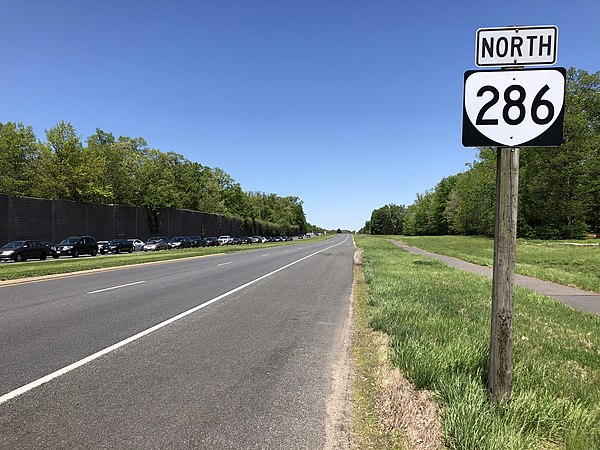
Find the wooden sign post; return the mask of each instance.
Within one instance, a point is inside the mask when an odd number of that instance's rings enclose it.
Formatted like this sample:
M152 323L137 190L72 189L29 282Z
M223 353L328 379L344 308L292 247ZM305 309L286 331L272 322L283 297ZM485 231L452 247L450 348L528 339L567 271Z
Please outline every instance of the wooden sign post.
M517 211L518 195L519 161L519 148L499 147L497 151L496 194L496 206L493 279L492 306L489 369L489 385L493 402L498 403L506 403L510 398L512 378L512 333L514 309L514 278L516 254Z

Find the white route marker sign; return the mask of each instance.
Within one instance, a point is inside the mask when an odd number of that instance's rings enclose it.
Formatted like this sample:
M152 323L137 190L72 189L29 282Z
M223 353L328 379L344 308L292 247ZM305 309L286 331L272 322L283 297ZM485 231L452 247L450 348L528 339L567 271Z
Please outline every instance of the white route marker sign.
M564 68L544 69L487 71L466 71L465 76L463 118L463 146L494 146L516 147L521 146L556 146L563 143L563 127L566 72Z
M480 67L499 66L503 67L531 65L552 65L556 63L557 57L558 28L554 26L524 26L522 27L488 28L478 29L476 35L476 53L475 64Z

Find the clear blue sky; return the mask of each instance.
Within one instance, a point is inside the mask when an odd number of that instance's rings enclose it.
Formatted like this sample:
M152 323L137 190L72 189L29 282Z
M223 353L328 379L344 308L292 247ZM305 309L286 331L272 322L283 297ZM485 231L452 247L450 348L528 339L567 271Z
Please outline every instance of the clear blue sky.
M411 205L417 194L434 187L441 178L463 171L476 155L475 149L461 146L463 72L474 68L476 28L513 25L558 25L558 66L572 66L596 73L600 68L600 3L596 0L499 1L301 0L213 0L179 1L126 0L3 0L0 33L1 88L0 122L22 122L33 127L39 139L45 140L44 131L63 120L72 123L85 140L97 127L115 134L146 138L150 147L178 152L190 160L226 170L245 190L300 196L309 222L323 227L359 230L375 208L391 203Z

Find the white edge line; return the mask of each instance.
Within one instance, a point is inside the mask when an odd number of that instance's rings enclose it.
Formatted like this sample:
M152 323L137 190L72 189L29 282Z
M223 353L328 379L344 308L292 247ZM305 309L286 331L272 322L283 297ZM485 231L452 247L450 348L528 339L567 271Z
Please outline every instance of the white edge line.
M137 281L139 282L134 282L117 286L115 286L103 289L87 292L87 294L93 294L107 291L121 288L135 285L147 282L145 281Z
M120 348L164 327L220 300L268 277L313 256L342 244L348 239L348 235L343 241L310 254L255 279L229 291L204 303L164 321L130 337L111 346L105 348L76 362L5 394L0 397L0 404L4 403L52 380L68 373L80 367Z

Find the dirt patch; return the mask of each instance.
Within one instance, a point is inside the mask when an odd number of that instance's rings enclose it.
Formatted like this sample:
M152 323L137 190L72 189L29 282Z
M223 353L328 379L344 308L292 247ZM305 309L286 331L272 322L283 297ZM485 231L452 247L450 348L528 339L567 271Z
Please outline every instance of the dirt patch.
M382 333L374 333L376 347L380 365L377 376L378 382L379 399L376 403L379 411L380 426L383 433L389 433L397 429L402 429L408 449L435 450L444 448L443 441L443 431L437 405L433 400L431 391L416 390L408 380L404 378L398 369L391 366L388 356L389 350L389 337Z

